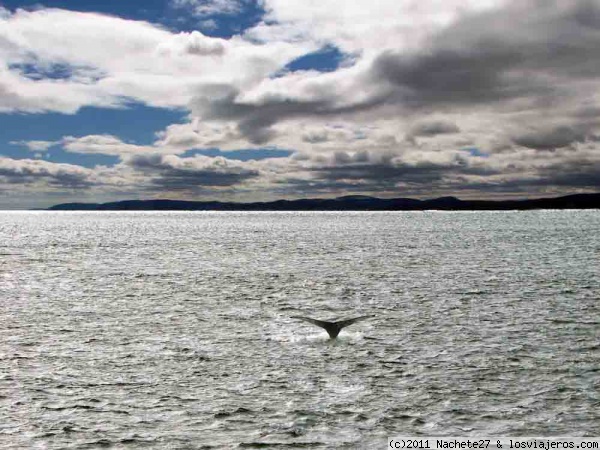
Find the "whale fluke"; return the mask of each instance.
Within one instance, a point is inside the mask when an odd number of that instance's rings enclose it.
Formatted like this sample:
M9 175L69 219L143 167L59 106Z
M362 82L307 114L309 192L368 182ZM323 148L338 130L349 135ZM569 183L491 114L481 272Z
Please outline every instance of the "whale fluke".
M359 321L370 318L375 317L372 315L365 315L346 320L338 321L334 322L330 321L324 321L313 319L308 317L300 316L293 316L290 318L298 319L307 322L311 323L325 329L329 335L331 339L335 339L338 335L342 329Z

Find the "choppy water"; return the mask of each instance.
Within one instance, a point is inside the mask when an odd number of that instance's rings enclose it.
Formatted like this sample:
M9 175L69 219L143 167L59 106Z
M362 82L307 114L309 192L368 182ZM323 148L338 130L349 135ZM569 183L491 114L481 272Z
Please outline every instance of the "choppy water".
M0 213L0 448L161 448L385 448L385 438L394 435L600 435L600 211L536 211L492 213L62 213L34 212ZM300 313L323 319L376 313L377 317L343 330L338 340L330 342L324 330L288 318Z

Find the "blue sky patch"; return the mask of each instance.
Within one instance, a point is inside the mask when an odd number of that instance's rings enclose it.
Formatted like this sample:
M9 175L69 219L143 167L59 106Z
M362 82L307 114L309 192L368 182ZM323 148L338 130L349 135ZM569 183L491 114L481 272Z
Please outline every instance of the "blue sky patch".
M179 20L181 27L185 27L185 31L192 31L198 29L204 34L209 36L223 38L229 38L234 35L242 34L246 30L255 26L261 21L265 11L256 0L242 2L243 7L238 13L232 14L219 14L221 13L210 14L203 17L198 17L190 16L184 21Z
M67 152L63 150L60 146L54 146L46 151L38 152L29 150L25 147L20 145L9 145L3 147L0 152L0 156L10 157L14 159L36 159L38 156L44 160L55 163L64 163L78 165L89 168L92 168L99 165L112 166L120 161L119 157L110 155L90 154L83 154Z
M95 134L108 134L116 136L126 142L134 142L140 145L150 145L156 140L155 133L174 123L184 123L188 113L183 111L154 108L136 104L126 109L109 109L90 107L81 108L76 115L69 115L57 113L37 114L0 114L2 125L0 129L0 144L7 144L12 141L27 141L34 140L57 141L68 135L77 137Z
M153 21L158 22L160 18L170 18L169 10L171 10L167 1L163 0L145 0L141 2L117 0L46 0L42 1L36 0L1 0L0 4L10 10L21 9L35 10L41 7L54 8L85 12L94 12L131 19ZM173 17L177 17L179 15L172 13Z
M40 65L31 63L25 63L23 64L12 64L8 66L10 70L19 72L24 77L35 80L41 79L64 80L71 78L74 71L72 66L65 64Z
M481 157L487 157L489 156L487 153L483 152L479 149L475 147L473 147L464 149L466 151L472 155L472 156Z
M199 17L191 13L191 7L175 8L170 0L146 0L142 2L122 0L47 0L43 1L33 0L0 0L0 5L12 11L19 9L35 10L41 7L54 8L85 12L94 12L134 20L138 20L161 24L171 30L188 32L200 29L204 34L216 37L228 38L256 25L260 22L265 11L256 0L247 1L242 3L243 9L235 14L213 14ZM212 26L206 26L208 21Z
M108 109L89 107L83 108L75 115L67 115L58 113L36 114L0 114L3 125L0 129L0 155L18 159L34 158L35 153L22 145L10 143L14 142L40 140L41 141L58 141L66 136L83 137L81 136L107 134L115 136L127 143L134 143L140 145L152 145L156 139L155 133L174 123L184 123L188 113L182 111L153 108L136 104L127 109ZM87 167L98 165L111 165L120 160L114 156L89 154L79 154L66 152L59 147L53 147L44 155L44 159L54 162L77 164Z
M327 46L317 51L300 57L285 66L282 72L288 72L314 70L321 72L331 72L337 70L346 56L337 47L333 46Z

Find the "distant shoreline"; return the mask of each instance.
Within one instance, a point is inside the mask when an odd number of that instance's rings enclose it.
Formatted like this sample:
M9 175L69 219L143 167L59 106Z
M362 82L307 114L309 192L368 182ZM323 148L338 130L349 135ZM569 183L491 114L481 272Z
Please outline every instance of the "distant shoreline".
M366 196L349 196L326 199L279 200L270 202L239 203L233 202L165 200L161 199L147 200L129 200L105 203L68 203L55 205L45 210L54 211L419 211L432 210L465 211L514 210L550 209L600 209L600 193L593 194L576 194L552 198L537 198L533 199L496 201L488 200L461 200L455 197L443 197L426 200L403 198L384 199Z

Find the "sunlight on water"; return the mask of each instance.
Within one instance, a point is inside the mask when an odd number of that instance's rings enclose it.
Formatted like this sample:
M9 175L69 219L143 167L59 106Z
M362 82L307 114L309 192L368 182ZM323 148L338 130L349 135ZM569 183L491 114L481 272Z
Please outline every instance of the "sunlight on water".
M0 448L232 448L240 444L322 448L385 448L385 438L394 435L600 435L600 213L596 211L457 213L66 213L26 212L0 213ZM323 320L375 313L376 317L344 329L337 340L330 340L326 331L290 317L303 314Z

